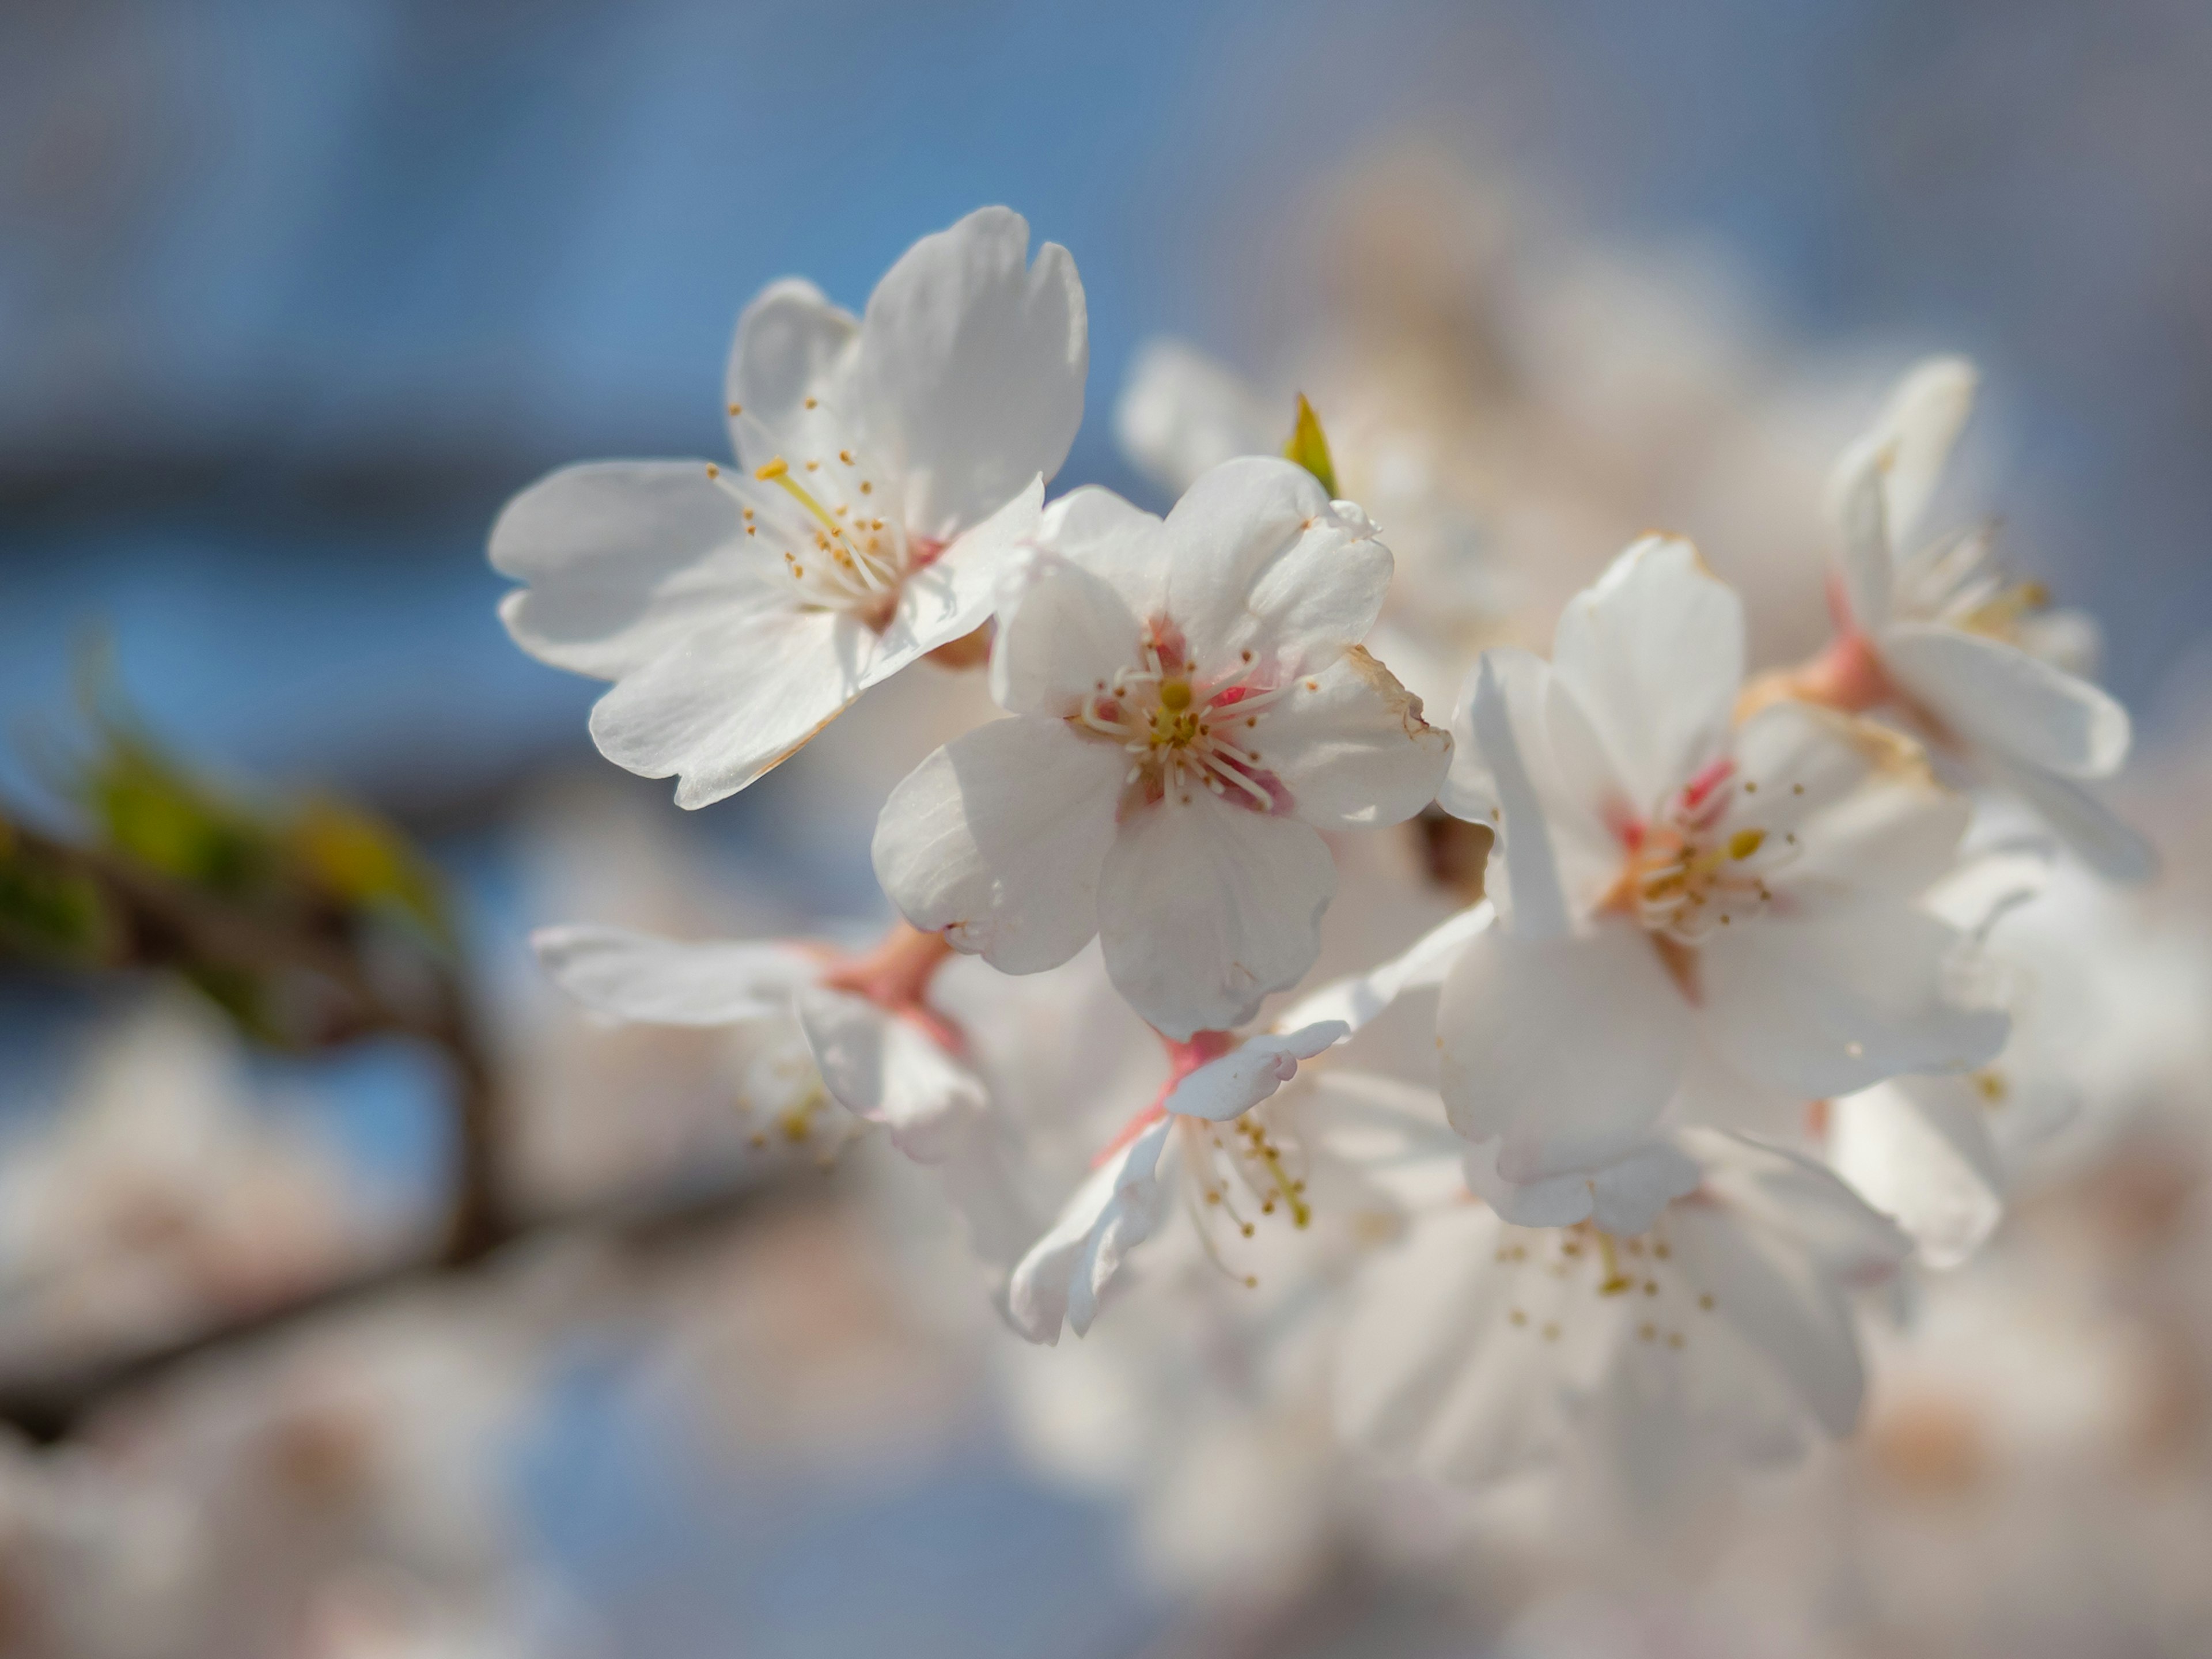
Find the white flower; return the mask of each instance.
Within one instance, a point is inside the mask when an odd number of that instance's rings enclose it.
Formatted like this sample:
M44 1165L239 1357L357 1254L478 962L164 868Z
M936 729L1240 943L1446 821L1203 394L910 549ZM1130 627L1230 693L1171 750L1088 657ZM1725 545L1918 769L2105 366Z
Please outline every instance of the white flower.
M1246 1115L1296 1074L1298 1062L1321 1053L1349 1034L1342 1022L1326 1022L1279 1036L1264 1033L1234 1048L1212 1044L1212 1054L1171 1083L1158 1103L1137 1115L1121 1143L1109 1149L1051 1229L1016 1266L1011 1286L1010 1310L1016 1325L1034 1341L1055 1343L1063 1322L1080 1337L1097 1316L1101 1295L1132 1248L1149 1237L1168 1212L1176 1191L1168 1176L1179 1165L1189 1173L1201 1204L1228 1205L1233 1224L1247 1230L1255 1224L1237 1216L1231 1182L1270 1214L1280 1206L1301 1226L1307 1211L1303 1186L1262 1123ZM1237 1124L1225 1139L1216 1126Z
M1431 707L1446 708L1478 651L1498 639L1514 597L1490 529L1446 484L1448 438L1407 417L1400 401L1357 380L1346 386L1334 380L1325 410L1337 487L1370 508L1387 530L1396 566L1388 600L1370 643L1404 684ZM1138 352L1114 411L1115 435L1125 455L1150 478L1178 495L1212 466L1236 457L1282 454L1298 402L1291 392L1271 398L1226 366L1181 341L1164 338L1150 341Z
M783 942L681 942L614 927L569 926L538 930L532 941L548 972L571 996L602 1016L630 1023L713 1028L767 1022L794 1024L813 1066L774 1066L775 1076L755 1075L760 1097L749 1102L788 1140L806 1139L813 1114L830 1099L862 1120L881 1125L906 1155L932 1164L948 1158L980 1118L988 1104L984 1086L961 1056L965 1043L959 1030L931 1009L914 974L931 941L904 934L872 957L847 960Z
M1340 1422L1355 1438L1445 1480L1479 1485L1557 1460L1570 1449L1596 1447L1632 1494L1660 1504L1715 1455L1762 1462L1796 1455L1817 1433L1841 1437L1855 1427L1864 1388L1863 1364L1847 1291L1886 1279L1909 1254L1909 1241L1822 1167L1794 1155L1711 1130L1679 1133L1669 1150L1698 1172L1696 1190L1662 1208L1638 1235L1624 1237L1589 1226L1538 1231L1513 1226L1482 1204L1466 1203L1417 1220L1405 1245L1371 1267L1344 1334L1337 1392Z
M1063 1322L1080 1337L1095 1320L1102 1295L1130 1251L1165 1221L1180 1190L1204 1254L1232 1279L1256 1286L1256 1276L1229 1266L1216 1233L1252 1240L1265 1218L1279 1216L1291 1233L1307 1233L1318 1218L1340 1230L1330 1248L1370 1243L1379 1213L1398 1207L1369 1180L1369 1168L1393 1163L1409 1142L1431 1161L1437 1150L1391 1080L1336 1073L1328 1099L1304 1085L1287 1091L1301 1065L1347 1038L1407 991L1436 987L1461 945L1491 921L1486 905L1449 918L1401 957L1370 972L1321 988L1285 1012L1272 1030L1241 1040L1211 1030L1171 1048L1172 1071L1158 1099L1127 1120L1048 1231L1015 1267L1008 1300L1012 1322L1035 1341L1055 1343Z
M1916 902L1951 864L1968 815L1965 801L1936 787L1907 741L1828 711L1784 701L1732 726L1745 649L1741 605L1683 540L1651 538L1633 546L1562 615L1551 664L1517 650L1489 653L1468 684L1444 807L1500 831L1489 881L1503 923L1472 941L1447 978L1437 1016L1444 1095L1456 1127L1474 1142L1496 1140L1495 1176L1517 1187L1603 1168L1646 1145L1662 1110L1683 1087L1732 1127L1772 1125L1774 1102L1801 1103L1911 1071L1960 1070L1988 1060L2004 1039L2002 1015L1960 1006L1951 981L1960 933Z
M1356 506L1330 501L1307 471L1284 460L1241 459L1208 472L1164 521L1098 489L1081 489L1054 506L1020 584L1004 603L992 663L993 694L1016 718L987 724L936 751L894 791L878 824L872 857L883 888L912 922L1013 974L1062 963L1097 934L1115 987L1160 1031L1179 1039L1250 1019L1265 994L1293 983L1316 959L1318 922L1334 890L1334 868L1319 830L1397 823L1432 799L1450 746L1387 671L1359 647L1390 578L1391 559Z
M559 471L510 502L491 535L492 563L531 586L506 598L501 613L518 644L550 664L617 682L592 711L592 733L606 757L647 777L679 776L678 805L701 807L743 788L799 748L863 691L927 653L971 633L988 617L998 556L1033 527L1044 481L1060 467L1079 423L1088 349L1084 295L1070 256L1051 243L1029 264L1027 222L996 207L917 242L883 278L860 319L830 304L810 283L789 279L767 289L741 316L728 369L728 409L741 475L702 462L604 463Z
M1839 1175L1913 1237L1928 1267L1949 1269L1976 1254L1995 1230L2015 1188L2030 1175L2047 1178L2062 1162L2077 1163L2123 1119L2128 1103L2102 1086L2100 1047L2150 1049L2144 1016L2155 1006L2137 989L2172 969L2133 911L2136 898L2096 879L2080 865L2055 867L2047 851L1999 846L1967 864L1929 896L1935 908L1986 944L1982 967L2012 1018L2010 1041L1993 1061L1965 1075L1901 1078L1831 1103L1825 1152Z
M1830 491L1840 552L1836 587L1842 637L1820 664L1820 693L1848 707L1898 706L1913 716L1930 739L2021 798L2092 864L2114 878L2143 879L2154 863L2148 845L2080 785L2117 772L2130 748L2130 721L2123 706L2086 678L2097 644L2093 623L2077 612L2050 611L2039 583L2007 584L1991 567L1989 531L1980 526L1936 540L1908 556L1897 551L1917 527L1971 408L1977 379L1971 365L1955 357L1923 362L1904 378L1875 427L1840 458Z

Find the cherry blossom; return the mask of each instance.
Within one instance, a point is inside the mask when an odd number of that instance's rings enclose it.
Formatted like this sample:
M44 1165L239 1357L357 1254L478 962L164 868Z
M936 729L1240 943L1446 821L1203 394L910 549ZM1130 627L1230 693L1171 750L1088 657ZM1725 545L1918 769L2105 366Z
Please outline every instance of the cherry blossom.
M678 776L678 804L702 807L743 788L799 749L863 692L924 654L971 635L989 616L998 558L1034 527L1044 481L1059 469L1079 423L1088 350L1084 292L1066 250L1049 243L1029 263L1027 222L1005 208L988 208L916 244L887 273L857 319L799 279L771 284L740 317L728 369L727 404L738 471L702 462L610 462L573 467L544 480L510 502L491 534L494 566L529 585L505 599L501 614L518 644L550 664L616 682L593 710L591 731L603 754L644 776Z
M1657 1210L1634 1236L1584 1224L1564 1229L1518 1228L1481 1203L1466 1202L1419 1218L1401 1249L1377 1259L1363 1283L1342 1339L1338 1374L1339 1415L1347 1432L1380 1452L1459 1484L1485 1484L1580 1451L1603 1455L1628 1488L1656 1503L1716 1456L1762 1462L1797 1455L1818 1437L1849 1434L1859 1416L1865 1373L1849 1293L1887 1279L1911 1252L1907 1238L1816 1163L1729 1133L1688 1129L1671 1138L1670 1150L1697 1172L1695 1188Z
M1386 669L1358 647L1380 605L1392 561L1357 506L1331 501L1309 473L1288 462L1253 458L1213 469L1162 520L1099 489L1079 490L1056 505L1003 603L991 669L994 696L1015 718L986 724L935 752L892 792L872 848L878 879L910 921L1013 974L1062 963L1097 934L1115 985L1146 1019L1176 1040L1249 1021L1267 994L1292 985L1315 961L1319 920L1335 889L1334 868L1320 830L1394 824L1432 799L1450 746Z
M2082 786L2117 772L2130 748L2131 726L2125 708L2088 680L2098 646L2094 623L2079 612L2051 610L2041 583L2008 581L1993 563L1991 527L1971 525L1905 554L1971 410L1978 377L1969 362L1950 357L1927 360L1905 374L1875 424L1839 459L1829 490L1839 555L1831 591L1839 635L1827 653L1804 669L1777 679L1760 692L1808 696L1854 712L1880 707L1901 711L1938 749L1958 755L1979 775L2021 798L2092 865L2115 879L2143 879L2154 862L2147 843Z
M1232 1280L1256 1288L1258 1276L1231 1263L1223 1243L1254 1239L1271 1218L1280 1232L1337 1234L1335 1247L1369 1242L1398 1204L1374 1185L1372 1170L1401 1160L1409 1144L1432 1158L1437 1146L1390 1079L1328 1073L1327 1098L1300 1066L1346 1040L1407 992L1438 985L1456 950L1491 921L1486 905L1441 923L1397 959L1309 994L1282 1012L1270 1029L1243 1037L1214 1030L1170 1046L1170 1073L1156 1098L1121 1127L1054 1223L1013 1269L1009 1316L1033 1340L1054 1343L1063 1322L1080 1337L1097 1316L1102 1295L1132 1249L1163 1225L1180 1193L1205 1256Z
M1502 923L1471 941L1447 977L1437 1015L1444 1097L1462 1134L1495 1147L1495 1178L1518 1187L1605 1167L1647 1145L1663 1109L1685 1089L1722 1122L1776 1128L1775 1111L1908 1072L1964 1070L1990 1059L2004 1039L2004 1016L1964 1001L1957 969L1966 937L1917 902L1951 865L1968 816L1966 802L1938 787L1909 741L1826 710L1785 701L1732 725L1745 650L1741 605L1682 540L1651 537L1631 548L1563 614L1551 663L1516 650L1488 653L1470 682L1456 726L1461 744L1442 798L1445 809L1499 831L1490 879Z
M1387 530L1396 567L1386 603L1368 643L1404 684L1431 707L1446 708L1479 649L1500 639L1516 589L1503 568L1492 529L1445 482L1450 469L1437 435L1420 430L1395 398L1352 399L1348 409L1332 396L1328 403L1328 446L1341 489L1367 507ZM1272 398L1228 367L1182 342L1162 337L1147 343L1138 353L1114 411L1116 438L1125 455L1151 479L1179 494L1211 466L1237 456L1282 454L1298 399L1288 392Z
M750 1104L765 1125L758 1139L807 1139L816 1113L833 1103L862 1120L883 1126L902 1152L923 1162L947 1158L986 1108L985 1087L964 1060L965 1036L926 1000L929 975L945 952L941 942L903 929L868 956L848 957L785 941L677 941L614 927L568 926L538 930L532 940L549 973L574 999L602 1015L623 1022L700 1027L767 1024L794 1028L811 1066L778 1065L753 1079L763 1086Z

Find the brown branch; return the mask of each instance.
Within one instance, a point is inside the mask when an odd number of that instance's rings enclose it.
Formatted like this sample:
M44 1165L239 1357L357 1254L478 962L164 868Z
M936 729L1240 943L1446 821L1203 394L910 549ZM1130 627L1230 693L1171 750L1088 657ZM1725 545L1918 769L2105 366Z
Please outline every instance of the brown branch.
M11 822L0 819L0 846L95 884L120 913L130 936L126 966L223 967L256 975L286 969L321 981L349 1006L336 1030L348 1038L388 1031L428 1042L444 1053L453 1074L454 1171L443 1259L465 1264L493 1249L507 1236L500 1176L501 1114L497 1080L467 998L454 976L441 964L434 992L421 1012L403 1007L381 993L351 949L301 928L286 927L221 901L111 850L71 844Z
M509 1255L487 1242L462 1255L450 1236L419 1251L375 1265L296 1297L232 1315L191 1332L48 1372L0 1379L0 1421L40 1443L53 1443L71 1435L101 1408L133 1390L153 1385L204 1357L245 1350L325 1315L362 1308L428 1285L459 1281ZM818 1190L818 1184L751 1176L598 1200L507 1221L499 1243L515 1248L542 1237L597 1232L626 1249L653 1249L750 1217L800 1190Z

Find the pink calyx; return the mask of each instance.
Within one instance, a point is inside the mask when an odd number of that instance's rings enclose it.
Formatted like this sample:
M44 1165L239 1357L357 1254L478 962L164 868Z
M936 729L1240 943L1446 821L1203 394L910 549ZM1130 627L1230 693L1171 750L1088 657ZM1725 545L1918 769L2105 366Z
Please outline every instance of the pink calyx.
M873 949L858 957L832 960L819 981L823 988L860 996L917 1026L949 1054L963 1057L968 1047L964 1031L927 1002L927 992L935 972L952 953L952 948L942 933L921 931L901 919Z
M1170 1073L1153 1101L1136 1113L1094 1158L1091 1167L1100 1167L1125 1148L1152 1125L1167 1115L1166 1103L1175 1089L1187 1078L1205 1065L1231 1052L1238 1043L1233 1034L1220 1030L1200 1030L1186 1042L1161 1038L1170 1060Z

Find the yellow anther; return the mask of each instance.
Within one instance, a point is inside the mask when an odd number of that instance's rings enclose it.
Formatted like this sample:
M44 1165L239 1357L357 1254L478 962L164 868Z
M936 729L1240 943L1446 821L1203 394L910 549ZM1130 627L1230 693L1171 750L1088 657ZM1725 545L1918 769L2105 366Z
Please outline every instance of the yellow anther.
M1727 844L1728 854L1732 860L1741 860L1748 859L1759 850L1765 838L1765 830L1755 828L1748 828L1735 832Z

